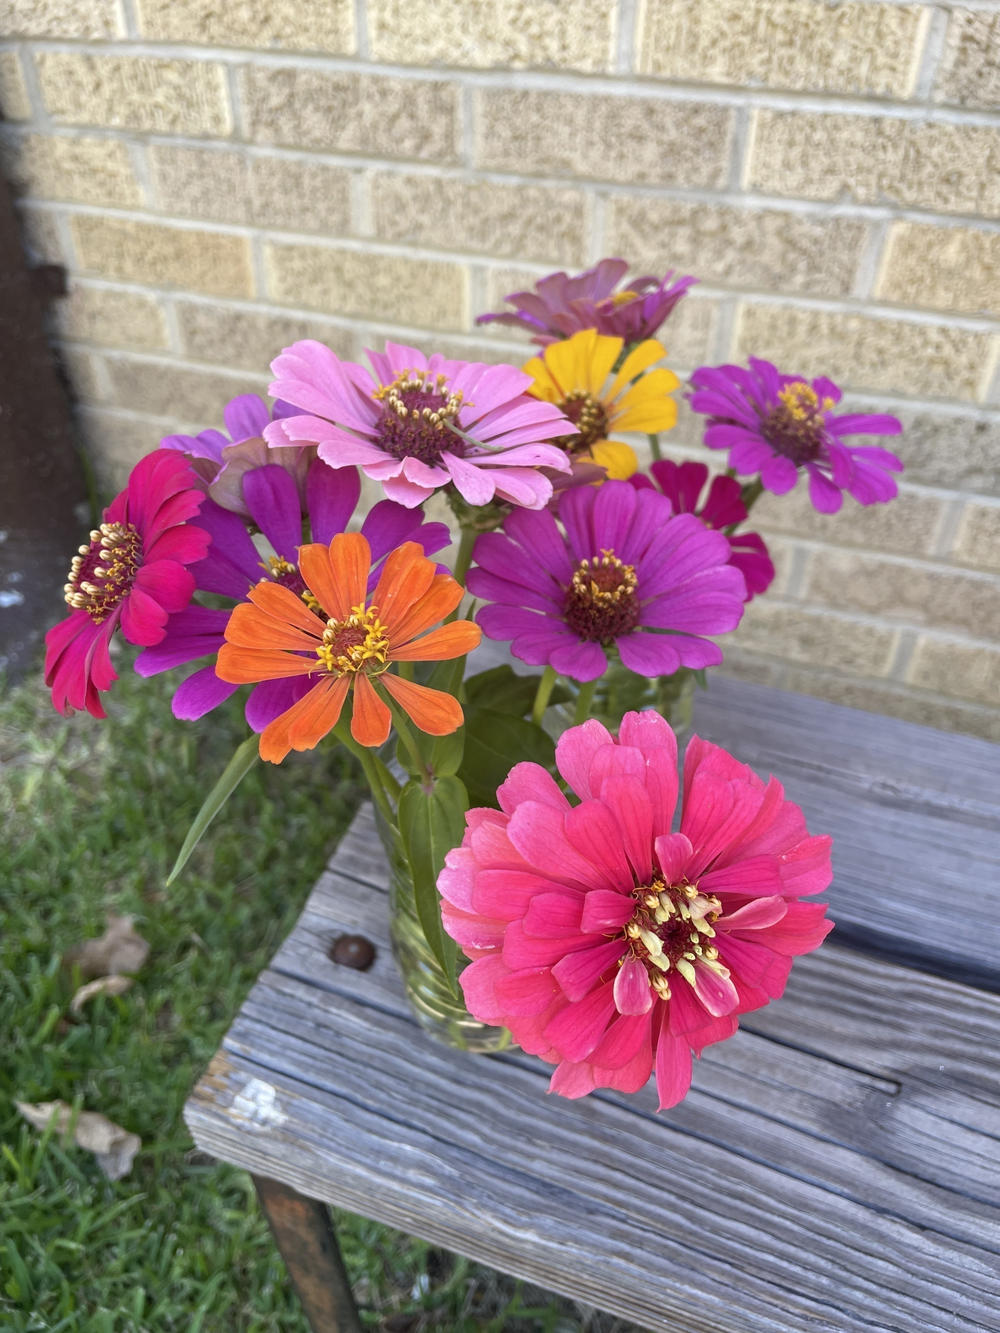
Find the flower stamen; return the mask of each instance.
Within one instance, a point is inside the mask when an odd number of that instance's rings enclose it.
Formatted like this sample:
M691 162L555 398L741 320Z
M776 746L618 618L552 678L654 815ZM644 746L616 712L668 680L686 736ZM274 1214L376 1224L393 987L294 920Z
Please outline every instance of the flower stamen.
M824 443L826 432L825 413L833 408L835 402L829 397L820 398L814 389L804 381L795 381L784 386L777 394L778 402L764 418L761 427L763 435L776 452L790 459L798 466L818 458Z
M650 984L660 999L670 998L668 974L673 970L691 985L695 984L697 967L705 967L728 979L729 971L719 960L718 949L709 942L716 934L714 925L723 910L718 897L701 893L696 886L686 881L669 887L659 876L649 884L634 888L635 911L622 930L629 947L621 962L630 957L645 964Z
M637 575L634 567L621 561L611 549L603 548L599 557L579 561L566 592L564 615L566 623L582 640L606 643L632 630L638 624L640 609L637 594Z
M460 391L450 390L445 375L438 373L432 378L428 371L405 369L389 384L380 386L373 391L373 397L383 404L382 416L378 425L380 446L393 457L399 459L411 457L427 464L435 464L446 450L460 457L465 455L465 443L451 425L463 408L473 406Z
M93 621L99 625L129 591L142 555L142 541L137 528L130 523L106 522L91 531L89 544L81 545L77 554L73 559L64 589L65 601L72 609L85 609Z
M607 438L611 423L605 404L591 393L583 391L574 391L558 403L559 408L570 421L578 427L579 434L561 437L554 441L572 455L588 453L593 445Z
M354 674L363 669L369 674L381 674L389 664L389 629L380 621L377 606L366 607L362 604L351 608L351 614L344 620L328 619L323 641L316 650L316 655L324 669L332 675Z

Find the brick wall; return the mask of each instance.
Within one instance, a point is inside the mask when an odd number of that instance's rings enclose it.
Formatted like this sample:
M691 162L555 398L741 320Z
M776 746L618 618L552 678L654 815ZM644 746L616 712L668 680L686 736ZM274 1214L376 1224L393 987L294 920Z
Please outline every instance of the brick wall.
M760 525L775 546L780 578L729 643L727 669L858 705L1000 738L1000 341L994 316L1000 304L1000 20L994 0L957 5L858 0L226 0L9 0L0 63L3 139L33 251L68 265L72 288L54 330L78 392L89 449L110 483L167 430L215 423L228 395L267 384L267 360L291 339L317 335L348 356L388 334L475 358L523 358L527 348L504 331L473 330L473 317L525 280L620 253L645 270L673 266L703 279L669 327L671 361L680 373L752 351L807 374L826 371L846 385L853 405L902 415L907 479L894 505L818 519L798 495L760 502ZM697 457L696 424L683 409L673 449Z

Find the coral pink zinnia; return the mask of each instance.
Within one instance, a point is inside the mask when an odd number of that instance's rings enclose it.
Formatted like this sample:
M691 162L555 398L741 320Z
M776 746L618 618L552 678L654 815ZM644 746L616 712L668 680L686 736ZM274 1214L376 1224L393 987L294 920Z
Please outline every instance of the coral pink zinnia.
M546 770L532 763L517 764L497 793L501 810L471 809L462 845L449 853L438 882L445 928L472 960L460 977L469 1011L483 1021L507 1027L524 1050L557 1064L549 1090L574 1098L600 1087L637 1092L655 1071L661 1109L677 1104L691 1085L691 1054L736 1032L738 1014L761 1007L783 992L794 956L814 950L833 926L824 917L826 905L798 901L827 887L831 878L829 837L809 836L802 813L773 777L766 783L725 751L696 737L686 750L680 831L670 832L678 791L676 739L669 725L653 711L626 713L617 740L595 719L566 731L556 747L557 770L580 802L572 804Z
M205 496L187 459L180 453L159 449L143 458L132 471L127 486L104 512L103 519L73 560L64 592L72 613L46 634L45 683L51 687L54 707L64 714L83 707L97 718L106 716L98 698L117 678L110 661L109 642L119 625L128 642L146 646L158 643L164 636L168 616L188 605L196 583L186 566L201 559L209 548L210 534L187 521L199 512Z

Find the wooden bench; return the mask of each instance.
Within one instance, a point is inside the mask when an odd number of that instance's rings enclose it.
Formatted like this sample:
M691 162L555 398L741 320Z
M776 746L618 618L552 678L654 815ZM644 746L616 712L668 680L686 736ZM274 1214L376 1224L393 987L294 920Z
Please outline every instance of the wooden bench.
M657 1116L652 1087L632 1098L604 1092L573 1102L544 1094L550 1069L516 1051L485 1057L450 1051L424 1036L408 1012L388 948L385 868L368 809L361 811L317 884L295 929L256 985L185 1110L197 1146L251 1173L316 1333L359 1328L324 1204L339 1205L653 1329L677 1333L827 1330L1000 1331L1000 746L722 678L697 701L697 729L764 773L777 772L815 831L833 833L835 880L828 896L838 928L822 950L796 963L784 998L747 1017L737 1037L706 1050L684 1103ZM377 959L367 973L335 965L328 954L341 933L361 933L375 942Z

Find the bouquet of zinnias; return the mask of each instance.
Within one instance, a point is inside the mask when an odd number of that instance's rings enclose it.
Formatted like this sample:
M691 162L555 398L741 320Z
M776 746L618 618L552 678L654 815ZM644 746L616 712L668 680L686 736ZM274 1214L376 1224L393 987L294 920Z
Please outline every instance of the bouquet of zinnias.
M514 311L481 317L528 328L541 351L522 368L461 362L391 342L363 368L314 341L297 342L274 360L270 406L251 394L224 408L225 430L170 436L139 464L73 561L65 594L72 613L47 634L46 680L57 709L104 715L100 696L116 680L109 649L115 631L140 648L134 667L143 676L193 665L172 696L177 718L199 720L243 687L250 735L206 801L173 871L256 758L277 763L330 737L359 758L394 868L393 945L422 1022L435 1029L427 986L460 1018L436 1031L480 1050L483 1030L556 1064L551 1089L573 1098L600 1086L635 1091L655 1072L662 1107L676 1104L690 1085L692 1053L735 1032L738 1016L781 994L794 956L816 948L830 928L823 904L802 901L830 883L829 839L809 835L799 808L723 750L694 737L686 749L680 802L675 720L694 680L723 659L715 637L735 630L748 600L766 589L774 573L763 538L742 528L760 491L788 492L805 472L815 509L836 512L846 491L862 504L891 499L900 462L884 448L846 445L845 435L898 433L894 417L835 414L840 392L830 381L783 374L767 362L699 369L691 378L690 408L708 417L704 445L728 452L728 470L712 479L704 462L662 460L658 436L676 423L678 381L655 334L694 280L639 278L620 288L627 266L609 259L575 278L559 273L510 298ZM517 662L466 670L482 634L507 645ZM645 473L626 434L648 436L654 461ZM423 506L441 492L454 525L425 517ZM383 497L362 507L363 476ZM451 568L434 560L457 537Z

